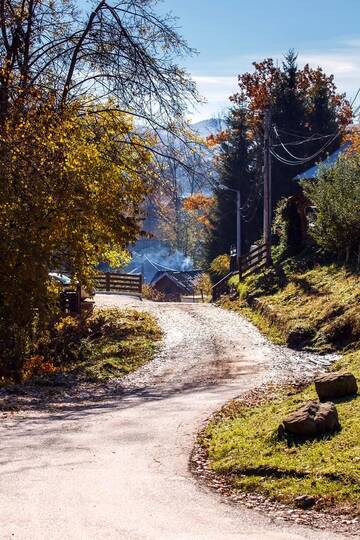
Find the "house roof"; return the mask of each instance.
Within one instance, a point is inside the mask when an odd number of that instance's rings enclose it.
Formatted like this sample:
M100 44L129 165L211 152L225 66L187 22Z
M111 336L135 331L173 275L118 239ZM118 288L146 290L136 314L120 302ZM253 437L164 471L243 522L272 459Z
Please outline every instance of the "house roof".
M152 286L156 285L159 281L165 277L168 277L176 285L185 292L189 294L193 293L195 282L197 277L203 273L202 270L193 270L191 271L161 271L157 272L151 282Z
M343 144L334 152L327 157L324 161L320 162L312 167L294 177L294 180L312 179L317 177L319 173L322 168L328 169L332 167L336 162L340 156L342 154L348 149L352 142L348 141Z

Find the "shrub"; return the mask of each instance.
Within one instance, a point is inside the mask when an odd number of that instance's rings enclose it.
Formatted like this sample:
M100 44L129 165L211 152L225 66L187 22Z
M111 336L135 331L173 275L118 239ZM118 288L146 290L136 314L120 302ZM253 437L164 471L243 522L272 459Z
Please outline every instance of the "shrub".
M274 262L276 263L281 261L288 257L294 256L300 252L303 247L303 240L301 228L301 220L297 208L296 198L292 197L288 197L280 200L275 211L275 217L273 225L273 230L278 240L278 244L274 246L272 254Z
M310 232L318 245L327 251L340 257L344 257L347 263L351 256L356 254L360 255L360 154L352 154L340 158L332 168L321 171L317 180L303 183L303 187L306 194L316 207L316 217Z
M157 290L153 287L151 285L145 284L147 285L143 285L142 294L143 298L153 301L158 302L164 302L166 301L166 297L164 293Z
M212 284L210 276L208 273L201 273L197 278L195 284L195 291L197 294L201 294L203 297L207 297L211 296L212 292Z
M25 360L21 372L21 380L24 382L36 376L50 375L57 372L57 369L52 361L46 360L43 356L35 355Z
M210 265L210 275L213 280L220 279L228 274L230 270L230 256L226 254L222 254L224 255L220 255L213 260Z

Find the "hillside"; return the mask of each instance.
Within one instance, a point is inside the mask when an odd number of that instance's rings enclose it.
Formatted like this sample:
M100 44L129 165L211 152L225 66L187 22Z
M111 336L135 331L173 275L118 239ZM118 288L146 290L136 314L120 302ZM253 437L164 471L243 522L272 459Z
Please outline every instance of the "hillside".
M278 437L277 430L283 418L306 402L317 397L314 386L302 383L302 387L278 387L259 396L255 403L249 403L245 400L232 402L209 425L203 435L202 442L207 452L211 469L221 477L229 479L232 490L253 493L297 506L297 497L310 496L316 510L327 510L360 515L360 480L359 473L360 451L358 432L360 421L360 395L334 400L342 427L338 433L304 441L287 441ZM339 353L339 359L332 369L350 372L360 381L360 282L358 274L335 265L326 265L303 271L289 272L269 270L259 276L248 278L238 286L240 298L234 301L223 301L223 306L239 312L248 317L272 340L298 348L306 348L319 351L333 351Z

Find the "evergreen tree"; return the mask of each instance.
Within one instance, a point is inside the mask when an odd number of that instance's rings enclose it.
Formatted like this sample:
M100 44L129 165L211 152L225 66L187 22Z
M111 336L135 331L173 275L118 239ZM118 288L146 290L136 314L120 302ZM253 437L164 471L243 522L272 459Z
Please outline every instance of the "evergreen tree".
M243 206L243 242L244 250L262 236L263 222L263 157L264 137L263 122L265 110L270 108L272 115L272 149L280 158L272 157L272 206L273 212L281 199L292 195L300 189L294 177L324 158L340 145L342 131L352 118L351 108L344 95L338 94L332 76L327 76L321 68L311 69L308 65L300 70L297 65L297 55L290 49L281 67L276 66L271 58L254 64L254 72L239 76L239 93L231 98L233 105L227 120L228 127L226 140L222 142L219 154L220 170L220 183L228 187L241 190ZM217 205L208 252L208 260L228 252L231 245L236 243L236 222L235 193L216 190ZM303 159L313 155L313 159Z
M229 253L231 246L236 244L237 233L236 228L236 193L228 189L240 190L242 199L242 243L246 242L248 248L250 242L257 238L251 233L253 221L247 212L250 201L258 196L258 189L255 183L252 168L252 159L253 151L251 142L247 135L248 128L246 114L246 110L240 107L235 107L230 110L226 120L227 132L226 140L221 143L218 157L219 185L215 190L216 206L211 220L212 230L207 251L207 257L209 262L219 254Z

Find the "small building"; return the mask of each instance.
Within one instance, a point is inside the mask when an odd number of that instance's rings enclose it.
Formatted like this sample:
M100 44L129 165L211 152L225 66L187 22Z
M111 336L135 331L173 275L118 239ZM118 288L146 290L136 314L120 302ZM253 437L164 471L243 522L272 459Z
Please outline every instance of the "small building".
M318 175L321 169L328 169L334 166L341 155L348 150L352 143L349 140L341 145L338 149L328 156L327 158L301 173L300 173L293 179L297 181L306 180L310 180L315 179Z
M156 290L165 295L168 301L181 301L182 296L194 296L196 283L197 278L203 273L202 270L193 270L191 271L161 271L157 272L151 282L151 286Z

